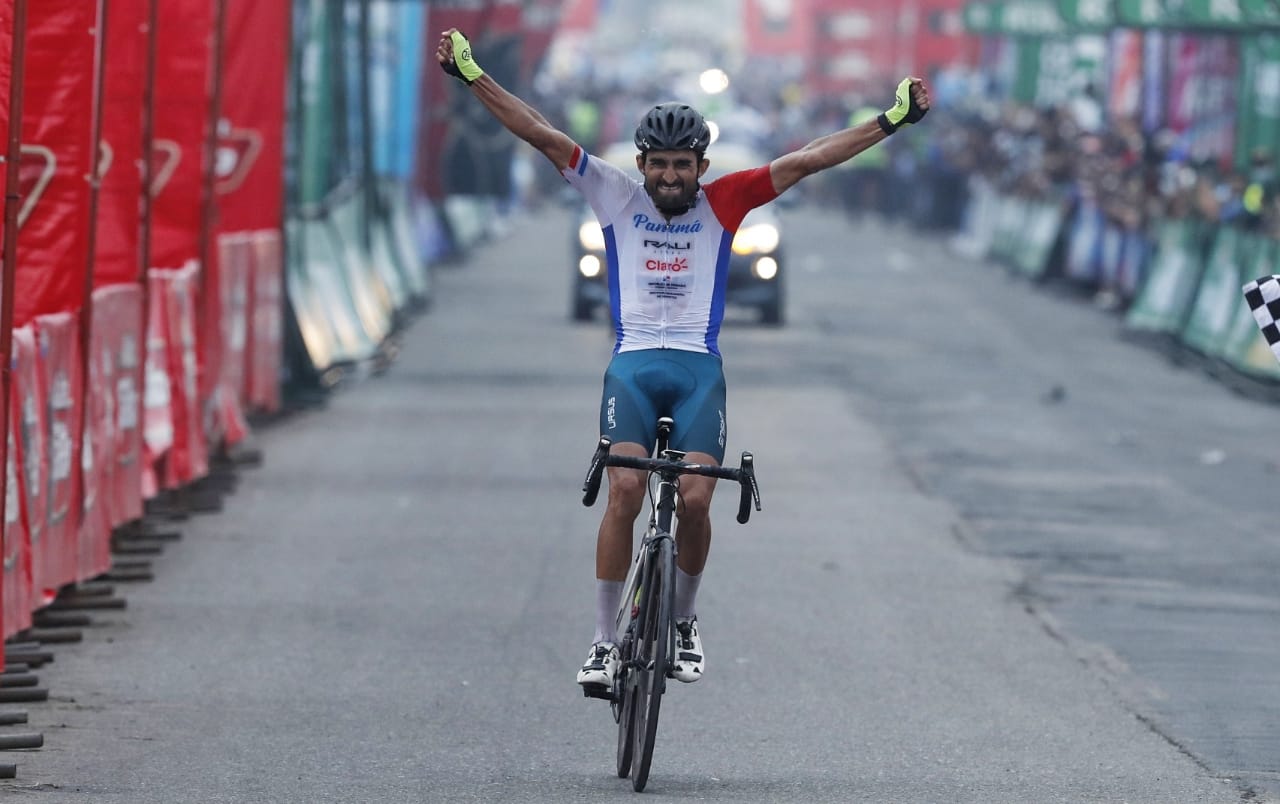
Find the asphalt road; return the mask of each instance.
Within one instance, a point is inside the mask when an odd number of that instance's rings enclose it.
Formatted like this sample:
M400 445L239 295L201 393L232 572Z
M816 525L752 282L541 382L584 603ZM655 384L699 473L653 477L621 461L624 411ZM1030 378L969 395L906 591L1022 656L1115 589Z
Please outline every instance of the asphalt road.
M1280 800L1278 538L1269 525L1277 465L1270 439L1276 408L1236 397L1208 378L1121 339L1116 316L948 254L939 239L851 224L817 208L789 212L790 325L769 330L733 314L721 337L730 391L730 453L755 452L765 508L744 528L733 523L735 494L717 499L715 543L699 606L709 660L704 681L671 690L646 795L669 801L838 802L1226 802ZM128 610L95 616L96 626L39 672L54 700L26 707L46 747L16 756L20 776L0 791L40 803L630 801L630 785L612 774L614 728L604 703L582 698L572 679L592 633L594 531L600 511L581 507L579 487L594 443L600 379L612 344L604 324L568 323L567 213L546 208L438 277L435 308L411 326L391 371L340 390L325 409L295 415L258 433L267 464L246 472L223 513L196 518L155 563L156 581L127 588Z

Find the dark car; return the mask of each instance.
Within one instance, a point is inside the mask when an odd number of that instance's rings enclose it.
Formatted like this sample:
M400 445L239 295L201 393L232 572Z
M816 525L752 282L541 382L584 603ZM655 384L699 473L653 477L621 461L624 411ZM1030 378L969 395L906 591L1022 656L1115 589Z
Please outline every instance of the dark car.
M784 319L784 292L781 224L770 204L751 211L744 220L733 241L726 295L726 304L756 308L764 324L781 325ZM592 320L597 307L609 311L609 295L605 266L605 245L603 232L591 209L582 203L574 223L572 246L575 258L570 305L570 318L580 321ZM711 164L704 183L729 172L763 166L769 163L770 159L750 146L736 143L713 143L707 154ZM636 173L634 144L627 142L610 146L603 151L601 158L631 173Z

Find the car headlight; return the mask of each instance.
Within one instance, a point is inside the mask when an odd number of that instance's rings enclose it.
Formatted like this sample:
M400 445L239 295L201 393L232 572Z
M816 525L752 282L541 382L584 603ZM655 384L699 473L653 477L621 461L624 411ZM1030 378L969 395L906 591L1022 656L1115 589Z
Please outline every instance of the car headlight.
M602 228L597 221L589 221L582 223L578 231L579 241L584 249L592 251L603 251L605 248L605 240Z
M603 264L599 257L589 254L581 257L579 264L579 270L582 275L587 278L594 278L600 275L603 269Z
M774 279L777 276L779 268L777 261L771 257L765 256L756 260L752 266L752 272L759 278L766 281Z
M756 253L768 253L774 251L779 244L780 236L778 229L774 225L765 223L752 225L739 230L735 235L732 245L733 252L742 255Z

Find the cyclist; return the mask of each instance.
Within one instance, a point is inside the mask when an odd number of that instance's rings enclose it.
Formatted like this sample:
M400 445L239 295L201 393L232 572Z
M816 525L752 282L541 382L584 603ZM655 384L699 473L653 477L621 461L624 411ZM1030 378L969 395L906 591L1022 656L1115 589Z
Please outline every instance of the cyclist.
M722 317L729 247L737 227L752 208L768 203L805 177L844 162L924 116L929 107L928 92L919 78L904 78L897 87L895 105L870 121L829 134L758 168L729 174L704 186L698 181L708 168L709 127L698 111L677 102L655 106L642 118L634 134L641 181L591 155L527 104L503 88L479 67L467 39L454 28L442 33L436 56L443 69L466 84L477 99L510 131L545 155L591 205L607 237L610 295L618 340L605 375L600 417L601 432L612 437L614 454L647 457L656 437L656 419L663 414L675 418L670 447L687 453L687 461L718 464L723 460L727 430L724 378L717 341ZM618 665L615 616L631 558L634 526L644 504L647 479L643 472L610 466L608 501L598 534L596 554L596 626L590 653L577 678L579 684L611 687ZM706 667L694 602L710 546L709 508L716 480L688 475L681 486L677 533L678 557L674 613L679 633L673 675L682 682L698 681Z

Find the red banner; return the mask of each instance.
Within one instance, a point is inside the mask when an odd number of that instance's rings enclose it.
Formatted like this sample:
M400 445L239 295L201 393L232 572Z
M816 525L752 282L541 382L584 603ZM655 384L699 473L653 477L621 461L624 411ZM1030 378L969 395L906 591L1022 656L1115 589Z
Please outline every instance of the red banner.
M767 56L781 59L799 57L812 51L815 29L812 13L806 0L745 0L743 4L743 27L747 53L754 57ZM566 15L566 25L572 22L572 17Z
M279 44L290 40L290 9L288 4L261 3L256 0L228 0L226 37L223 58L223 91L215 168L219 236L215 272L206 273L205 288L218 288L218 355L210 355L211 366L216 361L218 386L213 397L218 434L230 445L243 440L249 431L243 413L247 401L248 347L251 286L283 281L277 271L253 277L252 238L256 232L279 233L283 218L283 137L287 88L288 50Z
M216 167L216 191L218 198L218 231L241 232L281 228L283 211L283 137L287 92L288 44L290 36L290 8L288 3L264 3L259 0L228 0L226 45L224 49L223 86Z
M165 462L164 486L176 489L208 474L208 458L199 392L196 328L196 296L199 274L194 261L185 268L172 274L164 298L153 298L154 304L164 304L167 330L167 352L166 363L169 380L170 407L173 415L173 445Z
M144 498L152 498L159 492L164 461L173 447L175 438L173 409L169 371L169 320L167 299L175 272L152 269L148 275L150 300L146 336L143 426L144 461L142 465Z
M280 375L283 347L283 282L284 272L281 239L279 232L259 232L252 235L251 248L252 269L250 273L248 333L247 399L250 408L266 412L275 412L281 408Z
M73 460L81 427L83 398L81 361L77 316L68 312L39 315L35 322L39 353L37 368L44 397L47 432L46 450L48 455L48 489L46 531L42 546L42 571L39 575L40 588L45 595L76 579L77 527L79 516L79 473L73 470Z
M10 423L8 439L3 540L3 578L0 584L3 639L8 638L30 626L33 607L31 600L31 562L24 488L24 456L22 448L21 403L22 394L14 377L9 401Z
M250 276L252 269L252 234L220 234L218 241L222 328L221 335L222 360L216 400L222 435L229 446L243 441L248 436L248 427L242 410L247 399L246 364L246 351L248 331L248 299Z
M139 283L141 277L139 248L142 144L143 98L147 41L146 26L149 3L145 0L109 0L105 58L104 99L99 169L100 178L94 271L94 288L119 283Z
M104 390L111 394L114 415L111 430L112 438L109 448L113 463L107 471L110 478L106 500L109 524L113 527L142 517L142 431L141 426L143 374L142 347L142 287L137 284L122 284L96 290L94 294L95 332L100 328L108 344L112 361L112 381Z
M51 578L47 533L49 477L47 407L38 369L39 353L34 326L28 325L13 330L13 386L16 400L13 412L19 432L19 451L22 456L22 489L24 497L28 546L31 550L32 592L31 609L52 601L52 596L44 595L43 590L49 587L47 579Z
M109 472L114 462L111 452L114 400L112 389L114 377L114 361L108 332L109 325L97 303L101 298L101 291L95 291L89 344L87 387L93 391L86 393L83 404L87 407L81 449L81 485L80 508L75 518L77 537L76 560L76 581L84 581L106 572L110 567L110 525L106 499L111 483Z
M213 3L209 0L166 0L160 4L157 28L157 63L154 106L156 150L154 167L151 257L152 267L179 269L192 260L200 260L201 205L203 152L208 116L208 88L211 32L213 25Z
M94 34L97 4L76 0L44 0L28 4L23 112L24 172L37 177L24 201L26 217L18 247L14 326L21 326L46 313L78 310L83 306L87 257L89 185L86 180L91 168L91 129L94 91L93 84Z

